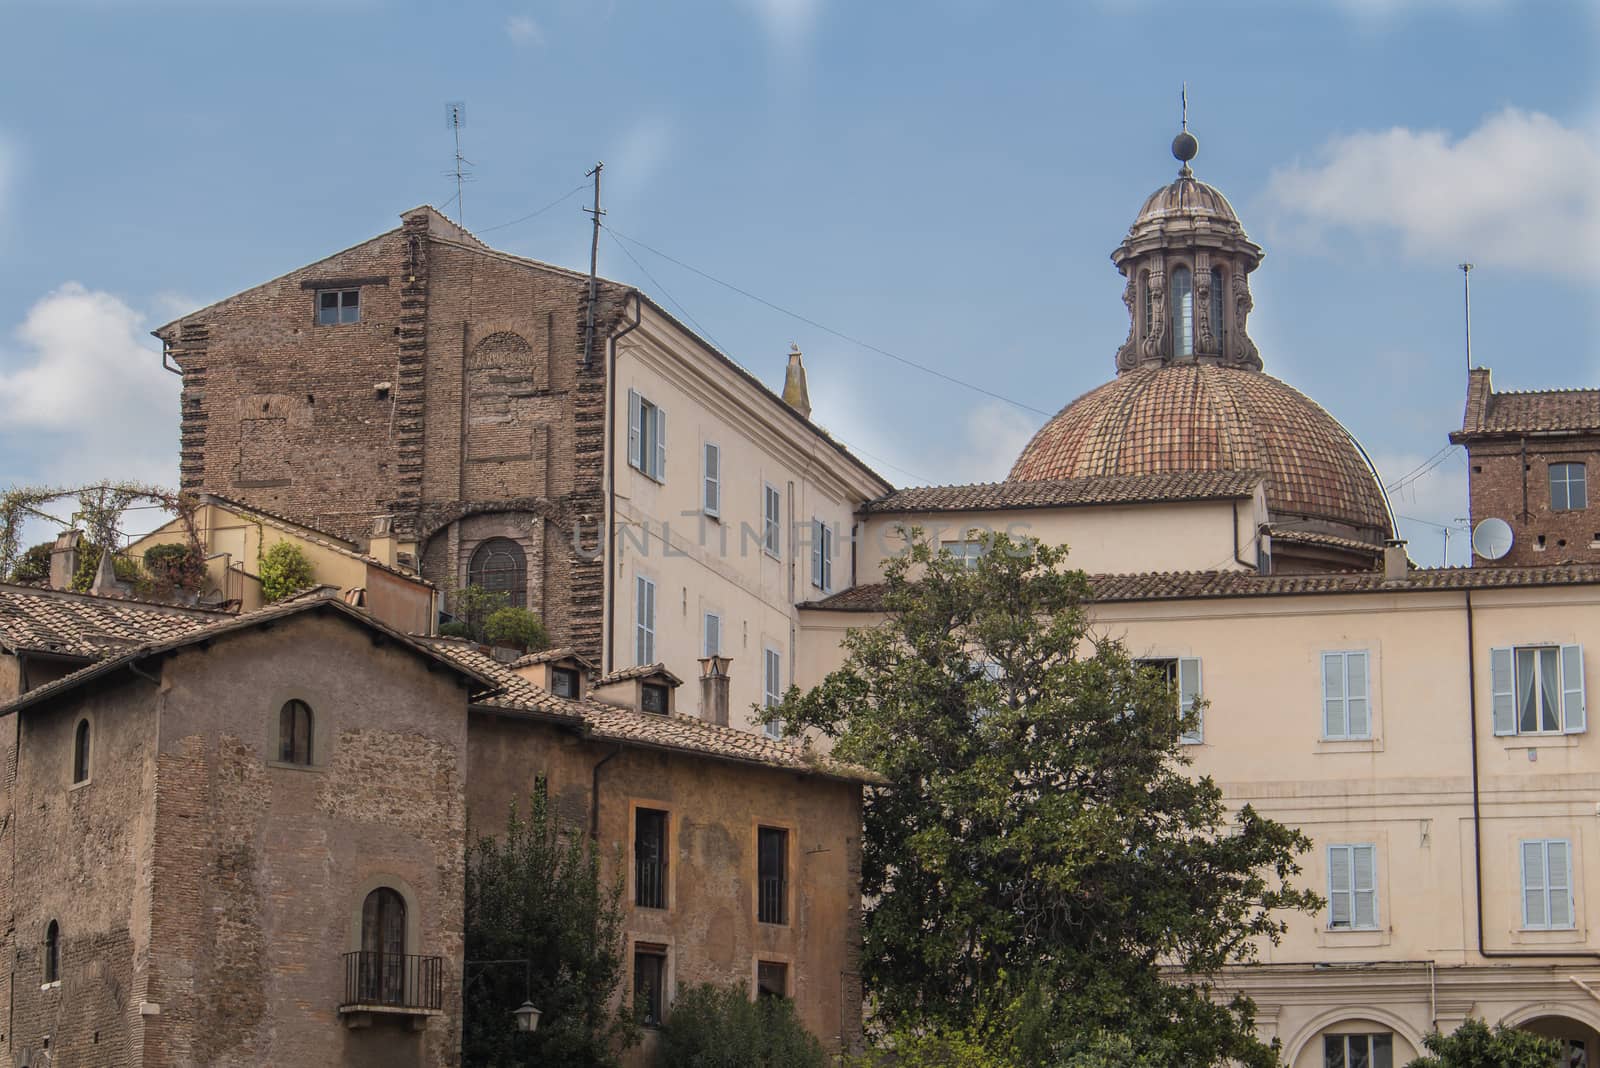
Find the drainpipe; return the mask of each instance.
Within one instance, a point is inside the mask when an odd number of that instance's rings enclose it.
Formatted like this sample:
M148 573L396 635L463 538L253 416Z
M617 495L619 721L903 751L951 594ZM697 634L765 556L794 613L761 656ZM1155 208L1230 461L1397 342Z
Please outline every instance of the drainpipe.
M602 768L622 752L623 747L618 745L607 755L601 759L592 768L592 787L590 825L591 842L598 842L599 817L600 813L600 773Z
M1479 751L1476 718L1476 690L1474 620L1471 591L1467 589L1464 593L1465 602L1469 699L1469 737L1471 745L1471 780L1476 928L1479 955L1486 958L1521 958L1600 959L1600 953L1593 951L1491 950L1485 947L1483 896Z
M615 471L616 451L615 442L616 374L619 352L617 343L626 335L639 327L642 321L642 299L638 290L630 290L635 302L635 315L632 323L611 337L605 394L607 403L605 452L606 460L604 514L606 518L605 545L602 564L605 570L606 603L605 608L605 630L603 637L605 673L614 669L615 543Z
M1237 509L1238 505L1236 498L1232 503L1233 549L1233 556L1236 562L1247 569L1261 573L1260 534L1258 530L1256 537L1257 555L1257 561L1253 566L1239 556L1239 518Z

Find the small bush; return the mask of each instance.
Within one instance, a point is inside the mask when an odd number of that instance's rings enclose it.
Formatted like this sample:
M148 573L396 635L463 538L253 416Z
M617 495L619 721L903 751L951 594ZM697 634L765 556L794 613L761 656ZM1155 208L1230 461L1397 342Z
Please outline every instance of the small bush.
M703 984L678 996L662 1029L656 1068L822 1068L828 1061L820 1044L801 1024L789 999L765 998L752 1002L741 988Z
M472 629L466 622L454 621L439 626L439 636L467 639L473 639Z
M47 582L49 578L51 555L54 545L53 541L36 544L30 547L19 557L7 580L14 583L33 584Z
M165 543L152 546L144 553L143 564L152 588L158 592L168 593L179 590L194 592L199 590L204 576L204 558L202 550L196 545L177 543Z
M263 595L267 603L274 603L314 585L315 578L311 563L299 546L291 542L282 541L275 544L260 556L259 571Z
M547 631L539 617L523 608L505 607L496 610L487 616L483 628L483 637L489 644L517 648L526 653L540 651L550 646Z
M1557 1063L1559 1048L1556 1041L1530 1032L1498 1025L1493 1030L1481 1019L1469 1018L1448 1036L1434 1031L1423 1040L1429 1054L1411 1061L1407 1068L1544 1068Z

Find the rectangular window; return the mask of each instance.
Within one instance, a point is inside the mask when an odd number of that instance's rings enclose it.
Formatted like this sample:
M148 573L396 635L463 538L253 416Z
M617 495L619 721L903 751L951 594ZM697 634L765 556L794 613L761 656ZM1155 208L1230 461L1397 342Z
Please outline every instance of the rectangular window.
M763 693L763 706L769 708L781 703L783 690L781 671L781 656L778 650L767 646L764 650ZM774 739L781 737L782 731L781 723L775 721L764 726L764 731L767 736Z
M1364 651L1354 652L1331 652L1322 654L1323 713L1324 719L1323 738L1331 740L1371 738L1371 719L1369 689L1369 654Z
M639 666L655 663L655 600L656 588L653 582L642 576L636 576L636 640L635 661Z
M770 484L763 484L763 550L774 557L781 558L781 496L779 490Z
M659 483L664 481L666 442L665 426L666 415L664 410L630 388L629 398L628 463L633 467Z
M703 445L703 513L714 518L720 516L720 485L721 481L720 458L720 446L708 442Z
M788 998L788 964L781 962L759 961L757 967L757 986L758 998Z
M1580 733L1586 731L1586 705L1582 649L1576 645L1547 645L1491 649L1491 684L1494 734L1501 735Z
M360 321L359 289L319 291L317 295L317 321L319 325L332 325L356 323Z
M720 655L722 622L721 617L714 613L706 612L704 616L703 637L703 656L708 657Z
M945 541L941 543L941 552L959 558L967 568L975 568L987 551L986 542L976 539Z
M1349 1034L1324 1036L1324 1068L1393 1068L1393 1041L1391 1033L1376 1034Z
M634 848L635 858L635 904L640 907L662 909L667 907L668 812L639 807L636 811Z
M1203 719L1203 709L1196 712L1196 702L1201 692L1201 663L1198 657L1170 657L1166 658L1141 658L1135 662L1142 667L1155 669L1164 673L1168 684L1178 697L1180 713L1186 716L1196 714L1195 721L1179 735L1182 744L1202 744L1204 740Z
M669 714L670 708L670 692L667 686L661 684L645 683L641 685L641 708L643 712L664 716Z
M1581 510L1586 508L1586 471L1584 463L1556 463L1549 466L1551 506L1554 511Z
M812 586L825 592L832 590L833 529L821 519L814 519L812 526Z
M1329 928L1337 930L1369 930L1378 928L1375 846L1371 844L1333 845L1328 847L1328 867L1330 915Z
M580 696L578 685L578 673L575 669L561 668L552 668L551 673L551 691L556 696L571 699L576 699Z
M758 922L782 925L787 923L787 877L788 831L780 828L759 827L758 835Z
M1525 840L1520 843L1524 928L1542 930L1573 929L1574 923L1570 842L1566 840Z
M666 947L636 942L634 953L634 1010L641 1013L644 1026L654 1028L661 1026L665 1005Z

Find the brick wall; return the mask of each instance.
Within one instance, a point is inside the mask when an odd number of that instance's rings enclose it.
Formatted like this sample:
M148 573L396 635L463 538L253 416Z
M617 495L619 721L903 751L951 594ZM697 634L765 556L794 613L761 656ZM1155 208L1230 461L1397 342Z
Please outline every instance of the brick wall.
M1489 517L1499 517L1511 525L1515 540L1509 553L1497 562L1473 556L1475 566L1524 566L1600 562L1600 436L1565 435L1468 442L1470 517L1474 525ZM1587 507L1580 510L1554 511L1551 506L1549 467L1556 463L1583 463L1587 474Z

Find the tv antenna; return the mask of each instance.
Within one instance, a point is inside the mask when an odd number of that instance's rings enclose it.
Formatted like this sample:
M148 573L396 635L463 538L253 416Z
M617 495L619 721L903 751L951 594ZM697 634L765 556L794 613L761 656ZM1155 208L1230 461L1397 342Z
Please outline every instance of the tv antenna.
M595 305L597 297L597 267L598 245L602 217L606 214L601 208L601 176L604 166L604 162L597 162L592 170L584 176L593 179L593 208L582 209L593 217L593 228L591 248L591 267L589 276L585 334L582 365L586 369L591 366L595 321Z
M464 225L462 188L464 183L471 180L471 174L465 169L473 166L472 162L464 157L461 150L461 130L465 123L465 103L457 101L447 103L447 122L454 135L454 168L446 176L453 176L457 187L456 201L458 225Z
M1464 289L1465 334L1467 369L1472 371L1471 330L1470 297L1470 272L1476 265L1467 261L1457 265L1463 274Z

